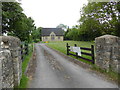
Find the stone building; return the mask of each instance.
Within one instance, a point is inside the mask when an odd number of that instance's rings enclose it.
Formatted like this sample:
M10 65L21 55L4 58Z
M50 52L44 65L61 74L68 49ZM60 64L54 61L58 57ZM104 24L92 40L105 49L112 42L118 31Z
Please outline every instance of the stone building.
M42 28L41 33L42 41L63 41L64 37L63 34L64 36L64 31L60 28Z

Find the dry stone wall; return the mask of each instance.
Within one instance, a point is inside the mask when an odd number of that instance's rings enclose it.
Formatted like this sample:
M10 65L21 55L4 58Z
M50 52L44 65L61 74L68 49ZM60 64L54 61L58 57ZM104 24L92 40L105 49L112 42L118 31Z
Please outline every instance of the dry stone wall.
M9 36L0 36L0 88L12 88L19 85L22 74L22 63L21 58L20 43L21 43L19 39L15 37Z
M105 35L100 37L99 37L95 39L96 49L96 64L103 69L104 69L108 71L113 70L111 71L119 72L120 74L119 64L120 66L120 38L116 36L109 35Z

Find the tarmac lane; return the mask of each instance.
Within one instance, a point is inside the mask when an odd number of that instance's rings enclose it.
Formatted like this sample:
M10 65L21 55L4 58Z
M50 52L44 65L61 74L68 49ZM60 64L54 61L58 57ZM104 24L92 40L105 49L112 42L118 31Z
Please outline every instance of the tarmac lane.
M61 55L50 48L49 48L44 44L42 44L38 43L40 44L35 44L36 52L36 57L37 65L33 80L30 82L29 87L30 88L118 88L118 86L117 85L112 83L105 80L101 77L100 77L95 74L91 74L90 72L83 68L77 65L76 65L72 62L65 58Z

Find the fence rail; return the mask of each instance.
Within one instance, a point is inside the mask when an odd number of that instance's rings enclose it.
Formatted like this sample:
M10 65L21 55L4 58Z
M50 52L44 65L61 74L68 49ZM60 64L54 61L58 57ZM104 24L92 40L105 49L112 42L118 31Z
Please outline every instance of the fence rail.
M73 51L70 51L70 47L72 47L68 45L68 42L66 46L67 48L67 55L77 56L75 57L78 58L92 62L94 64L95 64L94 51L94 45L91 45L91 48L80 47L81 50L91 51L91 53L89 53L81 51L81 55L80 57L76 51L76 54L71 53L69 53ZM81 56L84 55L91 56L91 59L89 59ZM76 43L74 46L75 47L77 47Z

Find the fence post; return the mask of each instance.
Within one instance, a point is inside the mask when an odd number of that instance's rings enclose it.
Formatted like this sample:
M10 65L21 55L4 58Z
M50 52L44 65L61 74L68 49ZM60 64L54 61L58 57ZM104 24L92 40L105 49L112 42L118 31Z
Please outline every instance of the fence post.
M78 53L76 51L76 58L78 58ZM77 44L74 44L75 47L77 47Z
M94 45L91 45L91 47L92 59L93 60L92 63L95 64L95 60L94 53Z
M69 55L69 47L68 42L66 46L67 48L67 55Z
M21 43L21 59L23 62L23 45Z
M25 43L25 54L28 55L28 43Z

